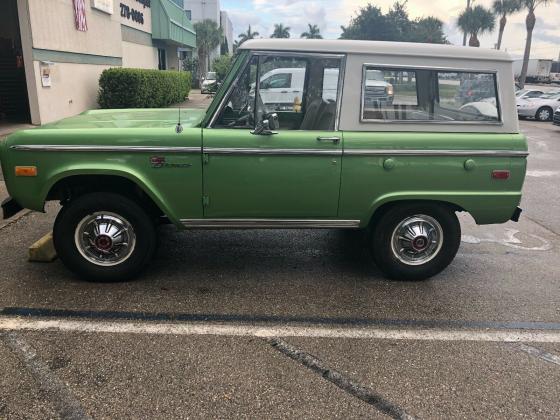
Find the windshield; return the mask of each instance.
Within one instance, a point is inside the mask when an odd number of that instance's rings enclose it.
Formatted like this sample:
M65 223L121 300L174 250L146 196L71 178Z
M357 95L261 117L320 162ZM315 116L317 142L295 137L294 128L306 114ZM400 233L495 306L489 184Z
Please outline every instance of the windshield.
M519 97L526 93L527 92L529 91L526 89L522 89L516 92L516 96Z
M379 70L367 70L366 73L366 79L369 80L384 81L383 73Z
M206 76L206 79L209 80L216 80L216 72L208 72Z

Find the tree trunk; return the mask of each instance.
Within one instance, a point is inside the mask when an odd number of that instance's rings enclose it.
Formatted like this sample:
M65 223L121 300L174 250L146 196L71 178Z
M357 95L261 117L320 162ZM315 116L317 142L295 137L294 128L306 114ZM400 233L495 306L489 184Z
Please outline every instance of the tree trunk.
M472 47L480 47L480 43L477 37L477 34L473 33L474 34L471 34L469 41L469 46Z
M463 41L462 45L465 46L467 45L467 32L464 32L463 37ZM471 1L472 0L467 0L467 10L470 9Z
M206 57L207 55L203 49L199 49L198 59L199 67L199 80L206 75L207 71L207 59Z
M500 20L499 28L499 32L497 44L496 49L500 50L504 31L506 25L507 19L505 14L503 14Z
M519 77L519 84L521 88L524 88L528 67L528 62L530 57L530 53L532 40L532 34L535 24L535 17L534 10L529 10L526 20L527 35L522 67L520 76Z

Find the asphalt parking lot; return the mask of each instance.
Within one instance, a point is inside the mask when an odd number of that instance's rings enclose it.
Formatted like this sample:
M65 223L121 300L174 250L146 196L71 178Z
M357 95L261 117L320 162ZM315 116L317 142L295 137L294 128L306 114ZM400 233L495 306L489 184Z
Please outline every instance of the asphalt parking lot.
M98 284L80 282L57 261L48 264L27 262L27 247L50 230L58 207L50 205L46 214L29 213L0 226L0 418L229 418L233 417L362 418L558 418L560 414L560 140L560 126L523 120L520 126L529 139L530 155L520 222L494 226L476 226L468 216L461 216L463 239L457 258L445 272L422 283L386 281L369 261L358 233L333 230L195 231L178 233L171 227L162 227L159 252L147 271L136 283ZM0 180L0 197L6 192Z

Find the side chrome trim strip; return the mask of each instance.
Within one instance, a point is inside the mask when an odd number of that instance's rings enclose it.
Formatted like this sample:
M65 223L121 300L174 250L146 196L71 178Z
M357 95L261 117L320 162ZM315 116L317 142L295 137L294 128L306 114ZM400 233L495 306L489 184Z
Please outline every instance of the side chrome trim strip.
M344 149L344 155L355 156L393 156L397 155L404 156L455 156L478 157L526 157L530 154L526 151L498 150L430 150L422 149L418 150L410 149Z
M200 154L202 152L202 148L198 147L146 146L120 146L98 145L84 146L86 145L12 145L9 149L24 151L66 152L121 152L144 153L196 153Z
M260 228L282 229L289 228L347 228L354 229L359 228L360 220L340 220L318 219L181 219L181 223L188 228L239 228L243 229Z
M342 156L342 148L334 149L294 149L272 148L222 148L204 147L202 152L206 154L223 155L313 155Z
M24 151L69 152L121 152L144 153L185 153L194 154L203 153L217 155L291 155L340 156L344 155L355 156L385 156L389 155L412 156L458 156L481 157L526 157L530 154L526 151L502 150L439 150L417 149L344 149L294 149L272 148L244 148L180 147L146 146L117 146L95 145L90 146L78 145L12 145L9 149Z

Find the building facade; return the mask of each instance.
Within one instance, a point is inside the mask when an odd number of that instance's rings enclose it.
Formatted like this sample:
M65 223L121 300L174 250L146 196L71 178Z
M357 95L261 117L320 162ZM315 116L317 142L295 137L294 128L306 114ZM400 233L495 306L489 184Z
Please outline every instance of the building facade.
M179 0L3 0L0 15L0 91L0 119L18 119L22 122L42 124L79 113L97 106L98 79L103 70L112 67L126 67L156 69L179 69L178 48L194 49L197 44L192 24L187 18ZM25 106L10 106L17 96L27 98ZM19 83L17 89L10 91L9 80L17 75Z
M200 22L206 19L209 19L217 23L220 28L221 26L224 36L224 41L228 46L228 53L233 53L233 28L232 23L227 14L227 12L220 10L220 0L184 0L184 8L193 23ZM221 46L217 46L210 54L210 62L220 55Z

